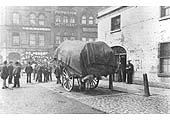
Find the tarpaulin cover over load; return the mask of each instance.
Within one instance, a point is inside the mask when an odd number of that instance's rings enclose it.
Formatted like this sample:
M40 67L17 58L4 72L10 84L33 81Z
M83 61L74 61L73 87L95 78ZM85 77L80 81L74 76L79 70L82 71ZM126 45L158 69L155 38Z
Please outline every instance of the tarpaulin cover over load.
M56 50L54 56L56 59L61 61L66 65L72 68L75 72L80 74L83 76L90 74L94 74L97 76L107 75L113 72L112 69L115 63L115 62L112 49L106 44L103 42L84 42L80 41L76 40L78 41L65 41L61 44L59 46Z

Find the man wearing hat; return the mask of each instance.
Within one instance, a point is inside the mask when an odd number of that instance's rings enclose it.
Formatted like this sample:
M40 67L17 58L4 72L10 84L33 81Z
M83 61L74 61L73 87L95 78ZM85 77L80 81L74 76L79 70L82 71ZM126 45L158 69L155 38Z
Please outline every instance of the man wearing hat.
M31 83L31 74L33 71L33 69L30 62L29 62L25 69L25 71L27 75L27 83Z
M16 87L16 86L20 87L20 83L19 80L20 76L21 68L19 64L19 62L16 62L15 64L16 66L13 72L14 80L14 86L12 87Z
M8 79L8 84L12 84L13 72L14 66L13 68L12 61L9 62L8 71L9 76Z
M127 77L127 84L132 84L133 83L133 79L134 67L132 63L131 64L131 60L128 60L128 63L126 67Z

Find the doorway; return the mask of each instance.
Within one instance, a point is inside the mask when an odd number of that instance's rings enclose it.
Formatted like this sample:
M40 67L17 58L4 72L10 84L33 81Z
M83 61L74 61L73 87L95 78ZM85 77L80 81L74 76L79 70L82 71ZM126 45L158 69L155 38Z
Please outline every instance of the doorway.
M122 82L126 82L126 66L127 56L126 51L123 47L119 46L114 46L112 47L111 47L113 51L115 59L116 59L117 66L115 67L117 68L121 68L122 72L120 73L122 74L118 74L118 79L122 78L121 79L121 80L118 81ZM121 67L119 65L119 63L121 63Z

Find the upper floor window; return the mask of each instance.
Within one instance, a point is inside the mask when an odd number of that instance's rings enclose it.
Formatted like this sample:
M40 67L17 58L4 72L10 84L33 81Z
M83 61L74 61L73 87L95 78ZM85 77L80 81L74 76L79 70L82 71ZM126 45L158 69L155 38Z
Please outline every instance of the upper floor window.
M90 18L89 16L89 24L93 24L94 23L92 15Z
M14 24L19 24L19 14L17 13L13 13L13 17L12 15L13 19L12 17L13 23Z
M75 18L73 17L70 18L70 23L75 23Z
M36 44L36 34L32 33L30 35L30 46L35 46Z
M161 17L168 16L170 15L170 6L161 6Z
M111 18L111 31L112 31L120 29L120 16L120 15L113 18Z
M63 17L63 22L66 23L68 23L68 17L66 16Z
M86 24L87 20L86 22L86 16L82 16L82 24Z
M61 21L61 16L57 15L55 17L55 22L60 23Z
M31 25L35 25L36 23L36 15L32 13L31 15L30 13L30 23Z
M40 14L39 17L39 25L44 26L45 24L45 16L42 14Z
M42 48L45 44L45 38L44 34L39 34L39 46L42 46Z
M12 34L12 41L13 45L19 45L20 43L20 38L19 33L15 32L13 33Z

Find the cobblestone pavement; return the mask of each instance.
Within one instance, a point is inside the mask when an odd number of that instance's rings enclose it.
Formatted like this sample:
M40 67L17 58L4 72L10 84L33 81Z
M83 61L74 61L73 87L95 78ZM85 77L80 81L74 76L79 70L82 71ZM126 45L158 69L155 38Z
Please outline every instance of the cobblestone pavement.
M59 93L67 97L78 100L79 101L94 108L98 109L107 113L116 114L165 114L170 113L170 97L166 95L153 95L149 97L141 96L143 95L125 93L117 91L111 91L108 89L103 88L99 87L92 91L81 92L76 90L74 90L71 92L67 92L60 86L62 85L57 85L54 83L50 83L52 84L42 84L40 85L49 89Z

